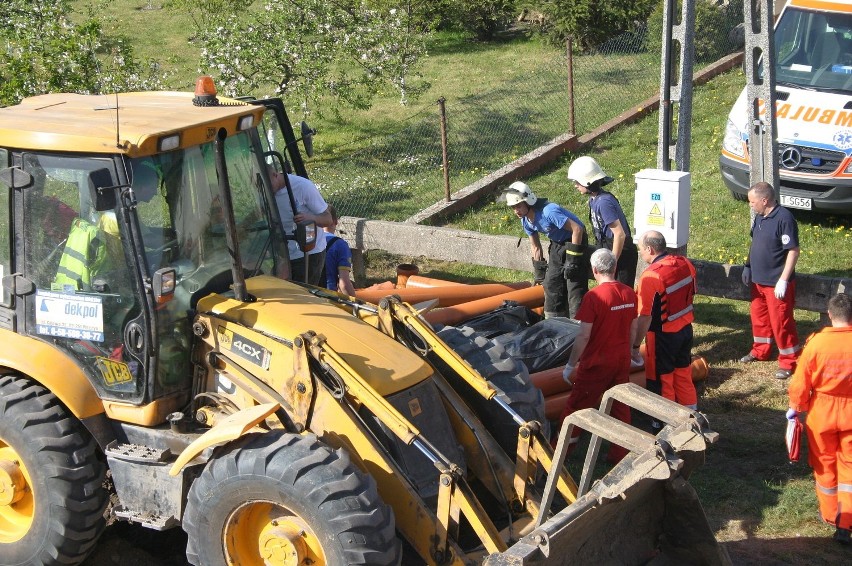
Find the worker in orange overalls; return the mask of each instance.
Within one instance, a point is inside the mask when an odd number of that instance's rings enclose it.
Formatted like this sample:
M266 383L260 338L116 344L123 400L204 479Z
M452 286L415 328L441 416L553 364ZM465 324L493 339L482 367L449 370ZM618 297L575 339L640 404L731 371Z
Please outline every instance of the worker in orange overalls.
M665 237L659 231L648 231L642 235L639 241L639 254L641 259L649 265L640 277L638 284L638 312L636 341L633 345L634 353L639 349L643 336L646 340L646 387L651 391L692 409L697 409L697 395L691 373L693 334L693 300L696 290L696 271L691 262L685 257L667 253Z
M837 527L833 539L844 544L850 544L850 531L852 527L852 295L839 293L828 302L828 315L832 325L811 335L802 352L788 390L789 401L788 420L797 419L800 412L807 412L805 425L809 449L809 465L813 468L820 513L824 521Z

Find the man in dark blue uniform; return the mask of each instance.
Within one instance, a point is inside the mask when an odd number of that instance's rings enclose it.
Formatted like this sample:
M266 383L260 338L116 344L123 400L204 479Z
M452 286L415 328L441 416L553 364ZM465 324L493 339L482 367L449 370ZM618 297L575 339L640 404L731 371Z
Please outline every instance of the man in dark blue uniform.
M794 317L796 283L795 278L795 266L800 253L797 223L791 212L777 204L775 189L766 182L758 182L751 187L748 193L749 204L756 216L750 233L752 240L748 257L743 270L742 282L751 288L751 305L750 310L753 335L753 345L751 351L739 360L744 363L769 360L773 337L778 347L778 369L774 377L785 380L792 375L801 349Z

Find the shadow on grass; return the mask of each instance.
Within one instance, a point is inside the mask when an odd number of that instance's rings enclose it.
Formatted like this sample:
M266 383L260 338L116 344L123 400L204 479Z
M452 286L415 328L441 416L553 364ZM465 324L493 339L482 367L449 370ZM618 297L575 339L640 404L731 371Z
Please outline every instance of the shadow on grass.
M740 566L768 566L802 564L808 564L813 566L847 564L852 560L852 549L844 547L830 539L830 535L833 531L826 527L826 537L797 537L772 539L756 538L728 542L723 544L729 555L733 564Z

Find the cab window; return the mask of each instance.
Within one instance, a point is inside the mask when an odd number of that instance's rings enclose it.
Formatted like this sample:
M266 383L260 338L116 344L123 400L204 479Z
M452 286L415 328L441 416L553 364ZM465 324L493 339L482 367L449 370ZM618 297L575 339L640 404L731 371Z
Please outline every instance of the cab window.
M0 186L0 305L7 306L11 306L11 295L9 291L2 283L4 277L12 273L11 266L12 253L11 246L11 233L12 225L10 213L12 191L4 187ZM0 149L0 169L9 166L8 151L4 149Z

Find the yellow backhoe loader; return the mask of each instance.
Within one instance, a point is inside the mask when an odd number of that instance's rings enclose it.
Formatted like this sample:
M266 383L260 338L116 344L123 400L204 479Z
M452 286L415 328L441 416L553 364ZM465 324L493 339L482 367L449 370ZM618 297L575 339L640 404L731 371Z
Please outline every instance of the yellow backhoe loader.
M727 563L687 479L715 436L701 415L627 384L611 390L600 409L581 411L565 422L555 450L550 448L539 395L523 370L496 345L462 332L437 334L414 307L391 297L376 305L290 280L290 244L307 250L317 235L315 224L295 224L292 194L275 199L268 168L306 174L296 137L280 101L219 98L204 79L195 93L141 92L98 96L49 93L0 110L0 478L0 565L78 564L92 551L105 525L106 514L155 529L183 528L188 535L187 560L196 565L408 564ZM610 418L608 408L616 399L667 423L656 437ZM566 437L576 425L593 434L579 481L565 471ZM601 439L627 446L631 454L595 483L591 482Z

